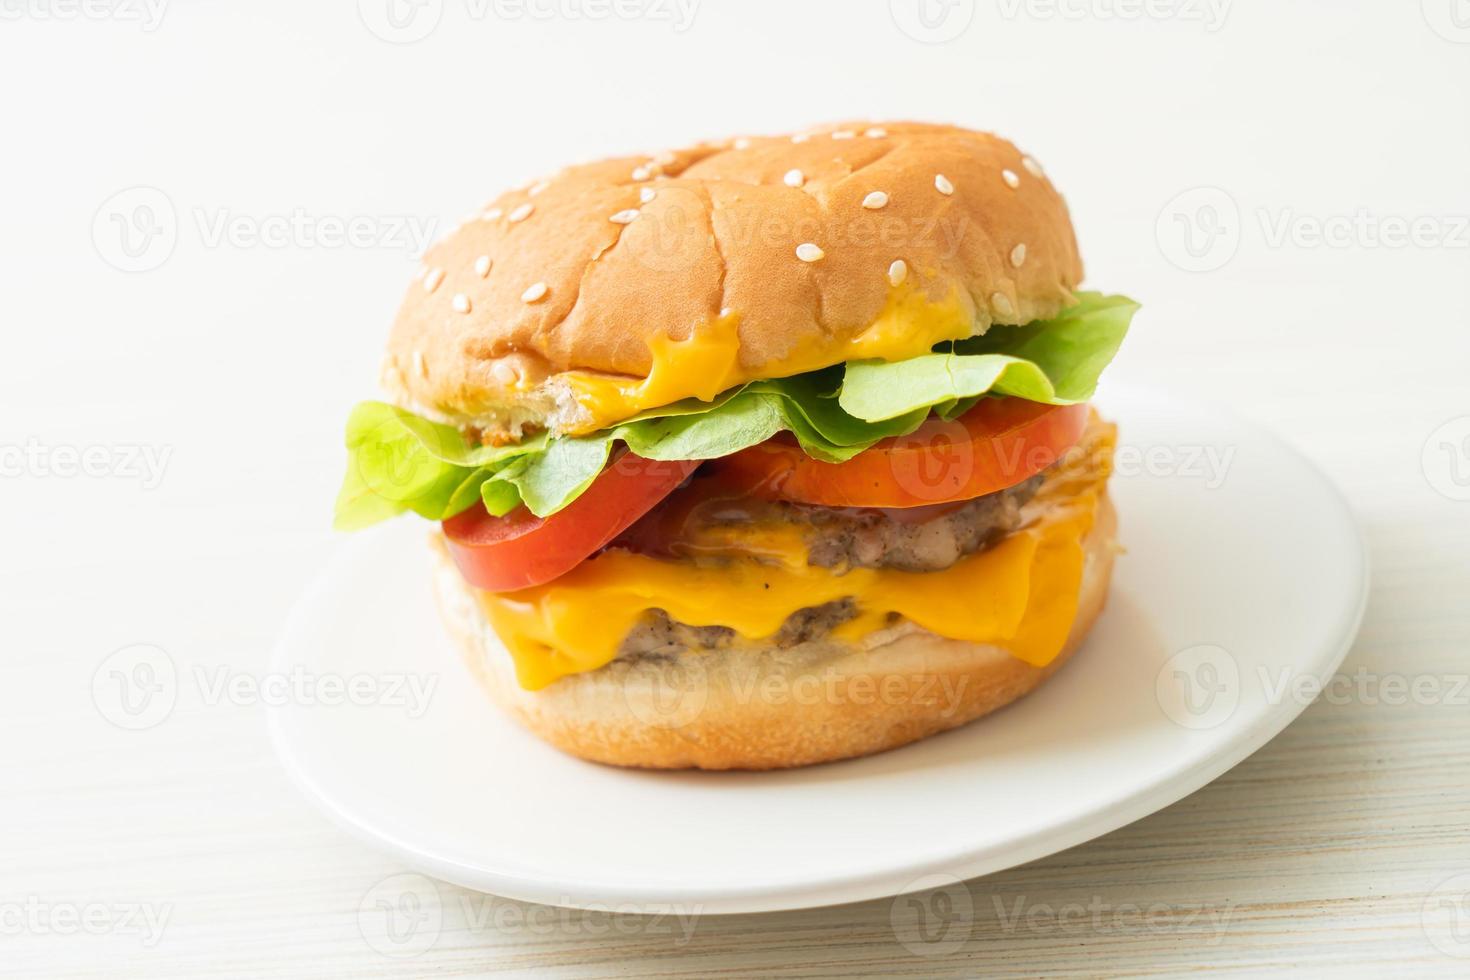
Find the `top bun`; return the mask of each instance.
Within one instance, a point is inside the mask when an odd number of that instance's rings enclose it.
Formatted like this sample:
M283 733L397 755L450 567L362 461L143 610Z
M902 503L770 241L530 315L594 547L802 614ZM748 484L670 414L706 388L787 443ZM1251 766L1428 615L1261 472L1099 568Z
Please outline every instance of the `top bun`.
M1066 205L1036 162L1000 137L950 126L893 122L851 125L796 134L707 143L651 156L622 157L565 169L548 179L501 195L429 250L392 329L382 381L396 399L430 415L477 430L491 441L518 438L528 427L575 433L607 424L646 408L764 377L785 376L859 357L909 358L940 342L1052 316L1070 303L1083 271ZM659 383L637 387L652 371Z

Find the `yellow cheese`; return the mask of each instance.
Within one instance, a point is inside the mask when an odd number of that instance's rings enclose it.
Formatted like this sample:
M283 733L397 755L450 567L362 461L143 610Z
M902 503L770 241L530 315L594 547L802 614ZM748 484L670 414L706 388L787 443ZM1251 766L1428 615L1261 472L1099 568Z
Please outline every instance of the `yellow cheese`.
M689 398L709 401L725 390L752 379L788 377L844 361L864 359L902 360L926 353L938 342L968 337L974 333L973 306L956 292L937 302L922 291L906 285L891 291L885 307L873 324L845 339L815 338L780 360L749 369L740 364L739 313L724 313L713 323L696 329L681 342L660 336L650 343L652 365L648 377L641 379L583 371L566 372L560 376L586 414L577 432L598 430L647 410Z
M723 391L740 383L738 317L732 314L724 314L712 325L694 332L685 341L675 341L665 336L657 337L650 345L653 364L647 379L631 379L582 371L567 372L561 376L568 384L576 401L588 414L589 422L578 431L592 431L631 417L648 408L659 407L691 397L710 402Z
M809 552L806 539L808 531L788 521L767 518L739 524L721 523L700 524L692 521L671 544L676 556L692 558L696 560L742 558L799 570L807 567Z
M772 636L793 611L850 596L856 601L859 615L838 627L836 636L852 641L886 624L892 613L942 636L978 643L1004 643L1018 658L1042 667L1059 654L1075 616L1084 560L1082 539L1092 524L1097 495L1089 491L1048 518L943 571L920 573L858 568L841 575L817 566L772 565L750 558L710 564L665 560L614 550L596 556L550 584L513 593L479 593L484 612L513 657L521 686L537 690L564 676L596 669L613 660L622 641L646 610L661 609L676 621L695 626L726 626L748 640Z
M660 533L679 544L679 558L659 558L616 549L602 552L551 583L517 592L477 594L488 621L510 652L522 687L536 691L567 675L594 670L614 660L624 638L648 610L661 609L676 621L693 626L725 626L750 641L772 636L794 611L851 596L858 614L835 629L834 636L852 643L899 617L941 636L972 642L1004 645L1017 658L1041 668L1060 653L1075 620L1085 563L1084 539L1091 529L1111 468L1116 429L1094 415L1080 442L1051 470L1023 511L1024 529L940 572L919 572L858 568L842 574L808 564L800 529L763 519L757 510L745 527L706 524L689 516L703 504L697 493L688 497Z
M890 291L886 305L873 324L850 339L843 360L878 359L893 361L906 359L928 353L938 342L968 338L976 333L973 304L955 292L940 303L930 299L924 291L905 285Z

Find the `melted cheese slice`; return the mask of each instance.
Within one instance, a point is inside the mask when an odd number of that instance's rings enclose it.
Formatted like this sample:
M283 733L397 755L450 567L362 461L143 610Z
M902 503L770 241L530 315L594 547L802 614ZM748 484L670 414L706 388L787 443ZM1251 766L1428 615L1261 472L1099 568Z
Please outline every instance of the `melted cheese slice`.
M664 560L615 550L596 556L553 583L515 593L478 593L486 616L513 658L519 682L526 689L537 690L566 675L597 669L615 658L623 639L648 609L662 609L675 621L694 626L726 626L750 641L773 635L794 610L848 597L855 598L859 614L836 628L835 635L850 642L890 623L892 613L941 636L978 643L1004 644L1017 658L1044 667L1060 652L1075 618L1085 560L1083 539L1092 525L1100 490L1096 487L1051 508L1039 522L940 572L917 573L859 568L840 575L821 567L784 563L775 565L749 558L711 564Z
M521 686L539 690L565 676L597 669L614 660L625 637L647 611L660 608L674 620L692 626L725 626L752 642L774 635L792 612L850 596L858 614L833 630L836 637L853 643L899 617L946 638L1003 646L1018 658L1040 668L1060 654L1075 620L1086 560L1085 539L1091 529L1111 471L1116 429L1093 414L1080 442L1052 469L1023 511L1024 529L942 571L920 572L860 568L841 573L807 564L804 542L794 530L751 527L748 550L731 558L732 539L706 543L713 558L664 559L613 549L597 555L555 581L530 589L505 593L476 592L487 619L511 654Z
M709 401L730 388L754 379L787 377L850 360L870 359L901 360L928 353L937 342L967 338L975 333L973 306L956 293L938 302L913 287L904 286L891 291L884 309L874 323L843 341L817 337L780 360L749 369L740 364L739 315L729 312L681 341L658 336L650 344L652 366L648 377L641 379L576 370L559 374L586 415L572 432L579 433L604 428L643 412L689 398Z

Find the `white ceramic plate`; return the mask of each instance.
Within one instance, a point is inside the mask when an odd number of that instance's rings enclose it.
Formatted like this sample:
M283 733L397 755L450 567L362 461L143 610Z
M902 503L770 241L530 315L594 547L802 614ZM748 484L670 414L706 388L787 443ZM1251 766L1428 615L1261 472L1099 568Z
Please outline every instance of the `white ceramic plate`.
M862 900L934 885L934 874L967 878L1010 867L1089 840L1162 808L1220 775L1278 733L1310 700L1311 686L1330 677L1355 635L1368 587L1365 549L1344 500L1309 463L1258 426L1154 396L1135 394L1106 398L1104 408L1122 427L1114 491L1127 553L1118 559L1111 603L1082 652L1037 693L987 719L908 747L865 759L777 773L649 773L604 767L563 756L500 716L473 683L437 620L423 527L408 519L352 538L299 603L278 646L276 669L357 682L356 704L329 706L304 697L273 713L273 730L281 759L305 792L338 822L415 868L466 887L540 903L585 907L695 908L706 913L756 912ZM424 705L402 678L436 685Z

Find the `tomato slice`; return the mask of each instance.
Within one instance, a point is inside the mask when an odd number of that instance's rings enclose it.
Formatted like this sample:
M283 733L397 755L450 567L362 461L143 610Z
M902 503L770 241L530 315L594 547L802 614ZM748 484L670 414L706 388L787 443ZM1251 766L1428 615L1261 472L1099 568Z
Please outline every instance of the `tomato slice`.
M754 494L803 503L843 507L914 508L970 499L1014 486L1051 465L1080 440L1088 418L1088 405L1050 406L1014 398L985 398L963 416L950 422L932 416L910 435L886 439L844 463L827 463L808 457L791 437L779 437L717 461L721 473Z
M564 508L546 519L535 516L524 505L502 517L494 517L480 504L441 522L451 556L467 581L478 588L496 592L511 591L542 584L563 575L626 529L684 482L702 461L665 462L648 460L625 452L601 473L586 491Z

